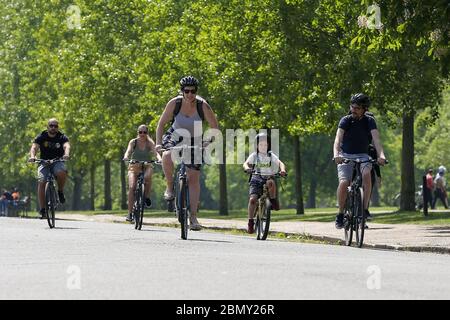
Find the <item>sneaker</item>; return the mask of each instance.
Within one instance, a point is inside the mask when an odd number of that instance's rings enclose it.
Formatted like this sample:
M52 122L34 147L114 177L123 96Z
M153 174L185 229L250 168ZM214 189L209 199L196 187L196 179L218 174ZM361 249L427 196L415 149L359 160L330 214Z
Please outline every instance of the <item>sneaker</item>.
M336 229L342 229L344 226L344 214L342 213L338 213L340 214L336 215L335 225Z
M166 190L164 193L164 199L168 201L172 200L173 198L174 200L174 196L173 193L169 192Z
M126 220L127 221L131 223L135 222L134 221L133 215L130 211L127 215Z
M254 219L249 219L248 223L248 227L247 231L249 234L253 234L255 230L254 229Z
M191 217L190 222L190 230L193 231L200 231L202 228L200 224L198 222L196 217Z
M151 199L149 198L145 198L145 206L148 208L150 208L152 204Z
M167 208L168 212L175 212L177 211L175 207L175 200L173 199L171 200L167 200ZM178 213L177 216L178 218Z
M41 208L39 212L40 216L40 219L46 219L47 217L46 213L45 208Z
M278 198L274 198L276 199L270 199L271 205L272 205L272 209L276 211L280 210L279 202Z
M58 195L59 201L62 205L63 204L65 203L65 197L63 192L62 191L58 191Z
M367 210L364 210L364 212L366 220L372 220L372 216L369 211L370 210L365 209Z

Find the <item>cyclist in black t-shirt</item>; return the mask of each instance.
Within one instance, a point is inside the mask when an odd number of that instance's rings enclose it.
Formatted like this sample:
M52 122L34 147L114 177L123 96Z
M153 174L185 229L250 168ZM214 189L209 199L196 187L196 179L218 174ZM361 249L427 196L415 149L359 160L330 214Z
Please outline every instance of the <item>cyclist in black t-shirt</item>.
M353 163L343 163L343 158L367 160L369 157L369 145L372 141L377 153L377 161L379 165L384 165L386 161L383 149L380 141L378 129L374 118L365 114L370 104L370 100L368 96L362 93L358 93L351 97L351 114L343 117L340 121L338 127L333 148L334 156L338 171L339 185L337 191L339 210L335 223L338 229L343 227L344 214L343 213L347 193L347 189L352 179L353 167ZM371 218L368 208L370 199L371 187L371 171L372 167L370 163L363 163L361 167L363 178L363 187L365 194L363 201L365 214L368 219Z
M59 131L59 125L56 119L53 118L48 121L47 130L44 131L35 138L31 147L29 162L35 162L37 150L40 150L40 158L47 160L62 158L65 160L69 159L70 149L69 139L63 133ZM67 175L67 171L64 162L56 162L50 165L40 165L38 168L38 194L40 213L43 219L45 212L45 181L51 169L56 178L58 187L58 195L60 203L64 203L65 199L63 191Z

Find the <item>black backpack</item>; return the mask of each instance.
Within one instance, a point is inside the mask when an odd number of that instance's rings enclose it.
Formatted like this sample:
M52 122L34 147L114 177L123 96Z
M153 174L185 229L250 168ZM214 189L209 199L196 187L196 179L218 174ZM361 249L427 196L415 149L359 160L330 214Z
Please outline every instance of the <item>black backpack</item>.
M178 97L176 100L176 103L173 115L172 122L173 123L176 116L180 111L182 104L182 97ZM202 105L203 107L203 100L199 99L196 98L197 102L196 107L197 107L197 111L202 121L205 119L203 110Z

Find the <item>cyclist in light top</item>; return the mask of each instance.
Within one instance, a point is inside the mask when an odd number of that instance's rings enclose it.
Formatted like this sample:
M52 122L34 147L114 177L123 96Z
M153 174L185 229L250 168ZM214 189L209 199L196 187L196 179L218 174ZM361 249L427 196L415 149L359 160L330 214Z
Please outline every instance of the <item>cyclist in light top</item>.
M377 161L379 165L384 165L386 161L383 149L380 141L379 134L375 120L372 116L365 115L370 105L370 98L361 92L352 96L350 108L351 114L343 117L340 121L337 130L333 148L334 154L334 159L337 165L339 184L337 190L337 195L339 207L339 211L336 217L335 225L338 230L344 227L344 210L347 193L347 189L352 179L353 167L354 163L343 163L343 158L368 160L369 145L372 139L377 153ZM371 173L372 165L369 163L364 163L360 165L363 178L363 187L364 195L369 195L371 190ZM371 216L368 210L370 196L364 196L363 205L366 218L370 220Z
M261 133L256 136L255 140L257 147L257 151L252 153L244 163L243 166L245 171L248 173L256 172L262 175L252 175L249 184L248 220L248 233L250 234L254 232L254 223L255 211L258 199L262 195L264 185L267 184L269 195L273 210L279 210L279 202L277 196L275 181L270 177L279 172L281 176L286 176L286 171L285 164L272 152L268 150L268 135Z
M138 127L137 133L137 137L129 141L128 147L124 155L124 160L151 161L151 154L155 155L157 160L161 162L161 156L155 151L155 144L148 134L148 127L143 124ZM141 165L137 163L135 164L129 164L128 171L129 184L128 201L128 215L126 220L131 222L133 220L132 211L134 200L134 194L136 187L137 178L141 170ZM148 207L152 206L150 197L152 169L151 164L147 164L145 167L144 180L145 186L144 190L145 196L145 205Z
M158 122L156 133L156 150L167 149L180 144L202 147L201 143L202 137L195 137L195 125L198 124L202 125L203 121L207 122L210 128L218 129L218 123L215 114L208 103L204 99L197 95L199 84L198 80L192 76L185 76L180 81L180 95L170 100L167 104ZM201 227L197 219L197 214L200 195L200 171L202 163L202 159L195 159L194 154L194 149L191 149L192 153L191 159L191 163L186 165L188 179L190 200L191 218L190 230L199 231ZM171 151L164 151L162 158L162 164L163 170L166 180L166 189L164 193L165 200L171 200L174 198L173 189L174 182L173 178L174 166L171 155ZM165 125L172 121L170 128L164 133ZM199 135L203 135L203 125L202 129ZM201 140L198 146L197 140Z

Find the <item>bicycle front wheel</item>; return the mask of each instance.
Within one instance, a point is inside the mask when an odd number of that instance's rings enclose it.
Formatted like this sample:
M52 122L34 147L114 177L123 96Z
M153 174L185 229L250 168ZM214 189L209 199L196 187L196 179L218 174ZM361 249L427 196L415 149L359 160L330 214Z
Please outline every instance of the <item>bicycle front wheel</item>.
M363 207L363 201L364 195L363 190L360 186L360 188L356 190L354 208L354 218L356 219L356 223L355 232L357 245L360 249L363 245L365 226L365 217Z
M188 221L189 215L187 191L187 184L186 186L187 181L183 179L179 179L179 187L178 192L179 192L177 201L179 220L181 228L181 239L186 240L188 236L189 223Z
M56 197L56 191L53 184L51 182L47 182L45 186L45 207L47 219L48 224L50 228L54 228L55 226L55 219Z
M353 235L354 225L351 203L351 198L350 194L347 194L346 205L345 203L344 214L344 226L345 240L345 244L346 246L350 246L352 242Z
M267 199L265 204L261 210L257 215L257 220L256 224L257 228L257 240L266 240L269 230L270 226L271 210L271 204L269 200Z
M141 230L143 222L144 210L144 187L141 183L137 189L136 188L135 201L135 210L134 214L135 224L135 229L137 230Z

